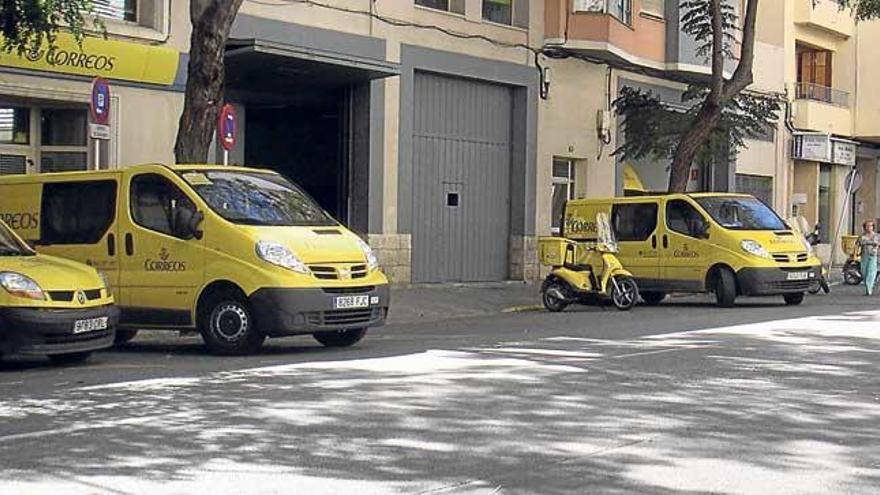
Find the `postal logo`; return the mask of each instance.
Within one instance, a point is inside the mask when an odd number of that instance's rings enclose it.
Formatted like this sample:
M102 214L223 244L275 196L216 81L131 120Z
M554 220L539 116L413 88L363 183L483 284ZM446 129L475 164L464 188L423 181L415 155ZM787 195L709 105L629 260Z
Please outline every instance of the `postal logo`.
M684 244L681 249L677 249L673 251L673 257L678 258L697 258L700 256L698 252L689 248L687 244Z
M178 261L171 259L171 253L163 246L158 253L158 259L147 258L144 263L144 269L149 272L182 272L186 271L186 263L182 261Z
M573 217L567 217L565 221L565 232L568 234L573 234L596 233L598 230L597 222L582 220L572 216Z

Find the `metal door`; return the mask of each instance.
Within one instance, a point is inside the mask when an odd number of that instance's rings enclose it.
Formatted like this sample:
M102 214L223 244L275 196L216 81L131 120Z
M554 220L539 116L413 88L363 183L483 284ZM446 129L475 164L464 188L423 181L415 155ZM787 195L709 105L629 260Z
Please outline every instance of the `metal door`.
M412 277L414 282L485 281L504 280L508 275L510 164L512 94L508 87L475 81L418 72L415 77L414 107L413 174Z

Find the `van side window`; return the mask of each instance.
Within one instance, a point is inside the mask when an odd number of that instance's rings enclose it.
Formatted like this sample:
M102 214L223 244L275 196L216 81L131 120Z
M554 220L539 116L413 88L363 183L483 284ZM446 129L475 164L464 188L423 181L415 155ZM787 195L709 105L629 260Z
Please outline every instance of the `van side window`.
M141 174L132 179L130 193L130 206L132 217L135 223L147 229L183 239L185 236L176 225L183 218L189 218L196 212L196 208L192 201L176 186L167 179L157 174Z
M618 241L645 241L655 232L657 225L658 207L658 203L637 203L635 204L617 204L613 206L611 223Z
M40 243L44 245L63 244L94 244L101 240L115 220L117 187L115 181L83 181L81 182L47 183L43 185L41 208Z
M692 205L686 201L682 200L673 200L668 202L666 210L666 223L669 230L681 234L692 237L698 237L704 233L706 225L706 221L703 215Z

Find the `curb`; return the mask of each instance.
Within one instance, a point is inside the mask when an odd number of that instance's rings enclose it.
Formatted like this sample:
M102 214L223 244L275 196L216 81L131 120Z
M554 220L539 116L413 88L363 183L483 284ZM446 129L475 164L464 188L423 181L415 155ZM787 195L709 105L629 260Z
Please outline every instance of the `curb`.
M513 313L536 312L541 311L545 308L541 305L536 305L528 305L514 306L502 309L500 313Z

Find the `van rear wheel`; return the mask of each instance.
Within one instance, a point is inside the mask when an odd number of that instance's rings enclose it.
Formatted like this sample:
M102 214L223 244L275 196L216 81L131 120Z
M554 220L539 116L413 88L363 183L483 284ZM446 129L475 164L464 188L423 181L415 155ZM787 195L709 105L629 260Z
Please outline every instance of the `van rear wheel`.
M641 292L640 295L645 304L651 306L657 305L663 302L666 298L667 294L663 292Z
M736 296L736 279L734 274L728 269L724 268L720 268L717 273L715 280L714 289L718 306L727 308L734 307Z
M328 331L316 332L313 336L318 342L327 347L348 347L353 345L362 340L366 334L367 330L365 327L360 329L353 329L333 331Z
M247 303L240 295L225 292L213 295L206 301L199 324L199 329L205 343L211 353L221 355L242 355L255 353L260 349L266 337L258 328Z

